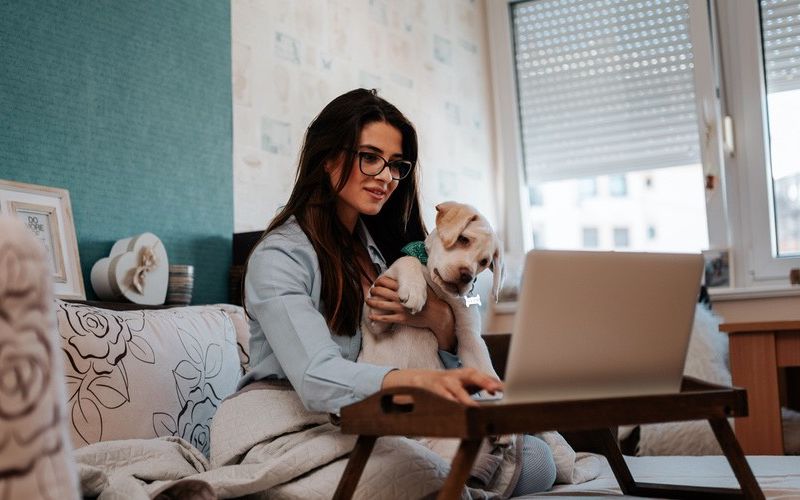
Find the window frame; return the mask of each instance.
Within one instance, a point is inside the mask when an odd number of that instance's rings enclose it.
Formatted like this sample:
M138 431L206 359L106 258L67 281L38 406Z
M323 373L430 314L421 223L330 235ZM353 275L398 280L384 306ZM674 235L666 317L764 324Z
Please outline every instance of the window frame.
M687 0L690 10L690 31L695 57L695 92L700 146L704 173L714 177L715 189L706 192L706 211L710 249L731 249L733 256L733 286L740 287L785 284L790 268L800 266L800 258L778 258L773 255L775 235L771 180L768 176L767 161L766 97L762 58L758 2L719 2L715 0ZM508 252L521 254L532 248L528 220L527 189L522 152L521 128L514 56L511 5L523 0L487 2L487 23L495 109L495 133L498 165L503 165L503 231ZM725 115L731 116L734 124L733 151L725 151L724 123Z
M766 285L778 283L785 284L791 268L800 266L800 257L776 257L775 213L770 168L767 105L759 4L756 0L744 2L714 2L719 26L719 35L726 93L722 103L725 113L731 116L734 124L734 154L726 159L726 169L733 184L729 194L735 211L730 219L734 235L733 241L734 257L734 273L737 283L745 287Z

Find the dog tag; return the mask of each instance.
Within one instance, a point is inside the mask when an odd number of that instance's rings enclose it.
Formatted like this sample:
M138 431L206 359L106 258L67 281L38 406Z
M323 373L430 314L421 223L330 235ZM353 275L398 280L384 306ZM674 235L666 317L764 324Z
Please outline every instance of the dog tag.
M464 298L466 306L467 307L471 307L469 306L475 305L482 306L479 294L475 296L465 296Z

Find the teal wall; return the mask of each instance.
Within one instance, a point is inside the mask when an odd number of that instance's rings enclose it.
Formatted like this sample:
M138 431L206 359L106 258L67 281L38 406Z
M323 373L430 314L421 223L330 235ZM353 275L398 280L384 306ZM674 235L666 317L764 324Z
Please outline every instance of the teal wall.
M194 303L226 301L233 226L230 2L226 0L58 0L44 1L0 0L0 178L69 189L87 295L93 297L88 274L94 262L107 254L115 240L148 231L160 236L166 247L170 263L195 265Z

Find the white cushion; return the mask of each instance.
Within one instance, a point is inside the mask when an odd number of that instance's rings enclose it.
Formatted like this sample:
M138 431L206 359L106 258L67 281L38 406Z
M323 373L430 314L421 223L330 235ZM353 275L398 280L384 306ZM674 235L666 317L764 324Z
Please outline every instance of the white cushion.
M185 439L205 454L209 452L211 419L222 400L235 391L241 372L237 334L229 313L218 306L196 306L157 310L113 311L85 305L56 301L58 327L66 362L68 413L73 444L78 447L100 441L175 436Z

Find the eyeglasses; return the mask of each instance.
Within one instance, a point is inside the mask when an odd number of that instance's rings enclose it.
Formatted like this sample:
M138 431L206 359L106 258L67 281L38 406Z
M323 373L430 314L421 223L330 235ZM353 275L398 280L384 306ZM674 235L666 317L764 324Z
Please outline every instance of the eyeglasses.
M387 161L381 156L375 153L364 151L355 151L358 157L359 163L359 168L362 173L369 176L378 176L388 166L392 179L396 180L400 180L408 176L413 167L413 163L408 160L399 160Z

